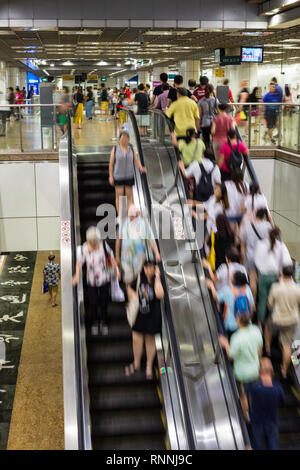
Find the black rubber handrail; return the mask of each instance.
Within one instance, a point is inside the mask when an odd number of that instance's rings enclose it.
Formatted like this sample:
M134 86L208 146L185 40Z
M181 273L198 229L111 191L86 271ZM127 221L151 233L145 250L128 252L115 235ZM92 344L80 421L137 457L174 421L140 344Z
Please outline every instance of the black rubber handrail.
M162 263L159 263L159 266L161 274L162 283L165 295L164 299L166 316L169 330L174 362L176 368L182 403L182 409L184 417L188 445L190 450L196 450L195 439L190 416L188 410L188 404L181 365L180 359L179 348L172 316L171 308L164 271ZM140 159L143 166L145 166L145 164L139 131L133 111L125 108L122 109L128 114L131 121L135 135ZM145 174L141 174L141 178L148 209L149 215L152 213L152 202L147 177ZM156 242L159 249L159 240L156 238Z
M250 445L250 441L248 432L244 417L240 403L238 392L232 366L227 356L228 355L223 355L227 374L231 387L233 394L234 400L236 404L240 425L245 446ZM210 289L209 294L213 311L215 317L217 329L219 334L225 334L224 328L222 323L220 319L219 313L215 302L213 298ZM170 132L173 132L174 128L174 123L167 117L163 111L157 109L149 110L149 111L162 117L168 125ZM247 161L245 158L245 163L248 169L250 177L252 178L252 175L257 180L255 172L251 162L248 155ZM175 151L178 162L180 159L180 153L177 147L173 147ZM183 182L181 172L178 178L183 189ZM201 255L197 249L199 258L201 261ZM225 390L223 395L226 397ZM229 411L228 405L227 407L228 411ZM182 192L185 194L185 191Z
M82 405L83 401L83 395L81 362L80 341L80 327L78 313L78 303L77 286L73 286L73 311L74 333L75 366L77 390L77 414L78 418L77 422L78 428L78 450L84 450L84 437L83 414L83 409ZM76 267L76 257L75 214L74 210L73 171L73 164L72 160L73 156L72 135L71 124L71 117L69 112L67 115L67 126L68 148L68 158L69 180L70 213L71 250L72 252L72 271L74 274Z

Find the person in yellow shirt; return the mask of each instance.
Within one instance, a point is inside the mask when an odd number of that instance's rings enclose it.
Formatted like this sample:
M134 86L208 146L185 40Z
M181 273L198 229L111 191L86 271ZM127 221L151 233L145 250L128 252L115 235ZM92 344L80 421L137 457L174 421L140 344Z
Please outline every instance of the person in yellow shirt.
M169 108L166 112L167 117L174 118L175 126L175 132L178 138L186 137L186 131L190 128L194 128L197 132L200 126L200 121L199 110L197 104L187 96L187 90L184 88L177 88L177 101L173 102Z

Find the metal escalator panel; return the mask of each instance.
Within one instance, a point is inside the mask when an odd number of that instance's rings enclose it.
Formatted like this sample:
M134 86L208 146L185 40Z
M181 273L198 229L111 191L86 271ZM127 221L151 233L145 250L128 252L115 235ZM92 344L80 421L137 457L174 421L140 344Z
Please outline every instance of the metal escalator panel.
M162 114L150 113L150 136L141 139L143 162L147 168L147 185L150 191L150 202L148 209L151 213L152 227L156 229L156 235L159 242L174 326L180 350L180 360L192 429L197 449L243 449L245 444L244 439L246 435L237 404L235 384L229 377L223 352L219 352L219 362L215 361L218 350L218 331L200 260L192 238L191 229L186 229L183 205L186 201L184 192L180 185L174 185L177 168L177 160L166 123L165 118ZM170 235L164 237L159 228L162 219L170 221Z

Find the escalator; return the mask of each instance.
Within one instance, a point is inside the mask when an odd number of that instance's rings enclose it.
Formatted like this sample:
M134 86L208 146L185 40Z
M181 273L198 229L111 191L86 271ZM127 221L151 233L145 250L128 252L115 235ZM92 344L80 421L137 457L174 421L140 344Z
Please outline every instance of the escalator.
M169 211L184 219L183 205L186 201L182 179L177 167L178 153L171 144L170 133L172 125L163 113L159 111L151 111L150 116L150 127L148 136L141 139L141 145L145 166L150 169L148 176L148 183L150 188L152 203L157 207L163 208L165 216ZM277 338L273 338L271 350L273 366L276 380L281 382L285 393L285 405L279 411L280 432L279 439L279 450L291 450L300 449L300 387L292 364L287 379L283 381L280 372L280 367L282 356L281 348ZM190 261L188 255L179 250L178 257L182 259L181 271L186 272L186 276L191 286L195 276L191 265L195 262L195 258ZM258 181L249 156L245 156L243 166L245 180L249 183ZM210 313L216 316L219 332L222 332L215 305L210 298L212 305ZM195 270L199 270L201 278L202 271L199 265L194 264ZM202 245L202 239L196 241L199 250ZM182 206L182 215L178 211L178 204ZM232 382L233 378L229 371L231 378L231 387L236 388ZM240 420L244 421L241 413ZM167 274L169 268L165 266ZM239 397L235 395L235 402ZM247 443L246 432L244 438ZM250 435L252 429L248 428ZM227 363L228 368L232 367ZM177 271L177 281L179 276ZM245 423L240 426L245 426Z
M166 450L165 431L163 421L160 384L155 374L152 381L146 380L145 373L145 360L140 371L129 377L125 375L124 367L133 362L131 331L127 321L124 304L110 303L108 311L108 335L92 335L90 321L86 317L86 340L87 350L88 384L90 399L91 433L92 447L96 450L130 450L134 449L161 450ZM87 161L83 154L77 164L80 226L81 230L81 241L85 242L85 230L92 225L97 225L100 219L96 214L97 207L103 203L115 204L115 198L114 189L108 184L108 161L109 155L95 155ZM114 240L110 240L110 245L114 250ZM86 312L89 299L85 298Z

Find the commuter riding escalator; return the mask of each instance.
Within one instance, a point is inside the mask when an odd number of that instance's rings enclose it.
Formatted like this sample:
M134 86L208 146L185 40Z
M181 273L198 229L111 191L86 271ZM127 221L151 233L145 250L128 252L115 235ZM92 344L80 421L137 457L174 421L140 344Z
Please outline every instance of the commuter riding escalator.
M131 331L127 321L125 308L125 304L110 303L108 309L108 335L102 334L92 335L90 319L86 317L86 334L90 405L92 445L94 449L119 450L145 449L154 450L162 450L166 448L162 406L160 399L161 395L159 382L156 376L151 380L146 380L144 368L129 377L125 375L125 366L133 362ZM97 225L101 217L96 216L97 207L103 203L114 205L115 201L114 189L108 184L108 158L95 157L92 161L84 161L84 156L77 165L80 222L82 243L85 239L85 230L92 225ZM87 312L88 300L85 288L85 311ZM114 240L110 240L109 244L114 250Z

